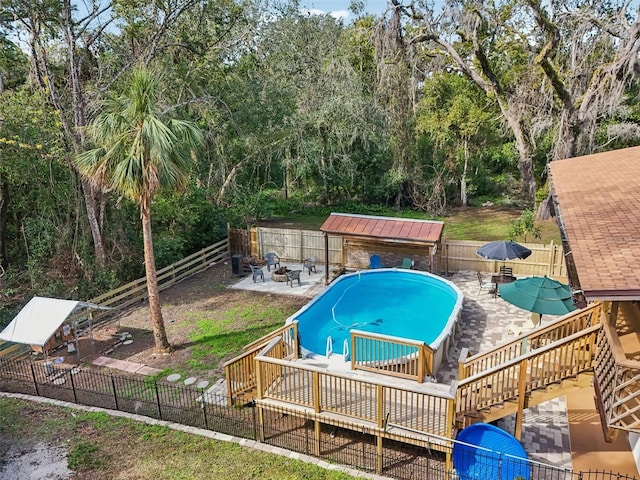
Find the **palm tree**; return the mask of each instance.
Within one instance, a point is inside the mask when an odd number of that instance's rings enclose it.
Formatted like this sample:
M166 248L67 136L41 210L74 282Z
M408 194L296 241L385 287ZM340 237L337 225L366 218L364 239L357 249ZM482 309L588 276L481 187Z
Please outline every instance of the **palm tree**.
M124 94L104 101L102 111L87 128L87 135L98 147L78 155L75 159L81 174L100 186L107 187L139 204L143 230L144 256L149 302L156 352L168 352L172 349L167 338L162 314L153 247L150 210L153 197L163 188L182 189L187 185L189 168L194 149L202 145L203 139L202 133L193 122L168 118L164 119L157 100L158 82L152 73L145 69L139 68L134 71Z

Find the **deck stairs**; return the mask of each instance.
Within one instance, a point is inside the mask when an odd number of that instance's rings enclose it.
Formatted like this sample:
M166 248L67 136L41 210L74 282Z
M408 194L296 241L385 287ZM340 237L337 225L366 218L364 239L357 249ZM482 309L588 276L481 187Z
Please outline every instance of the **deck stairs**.
M597 338L601 329L600 318L601 304L596 304L567 315L543 327L521 335L508 342L469 358L464 350L460 360L456 404L456 427L463 428L475 422L491 422L512 414L517 414L528 408L578 389L592 385L597 351Z

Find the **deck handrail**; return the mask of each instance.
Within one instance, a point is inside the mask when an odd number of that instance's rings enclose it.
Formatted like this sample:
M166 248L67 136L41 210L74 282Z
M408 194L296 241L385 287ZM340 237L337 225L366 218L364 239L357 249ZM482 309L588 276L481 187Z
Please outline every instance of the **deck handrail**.
M415 380L421 384L424 380L425 376L433 374L433 349L423 341L382 334L368 332L357 330L351 330L351 370L361 370ZM391 355L382 355L386 358L370 358L369 353L373 350L376 354L381 350ZM367 350L365 354L365 360L359 359L359 353L363 348Z
M250 343L243 348L244 352L224 363L225 374L227 381L227 395L229 403L233 404L234 400L237 395L250 390L257 386L257 379L254 358L264 349L267 344L275 339L280 339L283 343L283 348L282 355L288 357L297 357L298 347L298 323L295 321L281 327L270 333ZM293 329L293 333L289 335L289 342L284 342L283 335Z
M544 387L551 383L561 381L592 369L596 353L596 334L602 328L602 324L596 324L570 336L528 352L518 357L458 381L457 412L463 413L489 407L503 401L519 397L538 388ZM575 356L581 357L576 361Z
M512 359L517 358L526 353L527 348L531 351L546 343L556 341L562 338L566 338L568 333L572 334L581 331L586 327L592 324L601 322L601 302L595 302L586 308L572 312L549 324L518 336L508 342L501 344L490 350L473 355L467 358L460 358L458 378L461 380L498 365L502 365Z
M506 367L512 366L517 364L521 361L555 349L563 344L568 343L575 339L580 338L588 334L599 331L602 326L598 324L589 327L581 331L570 336L528 352L516 358L510 360L504 363L491 368L464 379L459 379L459 385L465 384L471 382L480 378L486 374L494 373Z
M446 391L437 389L443 385L423 384L418 388L409 388L391 384L382 380L366 379L330 371L324 368L273 358L263 355L272 351L280 340L275 338L255 359L257 371L257 402L263 402L268 399L308 408L317 414L324 412L358 419L367 422L372 422L377 428L385 430L390 427L406 428L451 438L454 420L456 383L451 384Z
M282 326L271 332L266 334L259 338L251 342L243 347L243 351L249 351L264 345L274 338L279 336L283 333L290 329L294 329L294 333L291 337L292 342L294 342L294 349L296 352L299 351L298 342L298 320L293 320L293 321Z
M627 358L614 326L606 322L602 326L602 330L598 338L598 354L594 377L594 387L596 395L596 405L606 437L612 440L618 430L637 432L637 413L640 409L640 399L637 388L632 388L640 383L640 361Z
M420 388L398 387L394 387L405 391L415 393L427 393L424 391L429 390L428 394L432 394L444 398L454 398L457 382L453 382L451 383L448 394L438 390L430 390L428 385L443 385L441 384L435 384L423 383ZM328 373L332 376L343 379L353 380L355 376L340 373L338 372L329 372L324 368L306 364L296 363L296 368L302 369L314 372L324 373ZM268 361L275 364L285 366L294 364L288 360L281 360L258 355L257 359L260 361ZM389 381L378 380L368 378L365 380L361 379L359 380L377 386L389 386Z

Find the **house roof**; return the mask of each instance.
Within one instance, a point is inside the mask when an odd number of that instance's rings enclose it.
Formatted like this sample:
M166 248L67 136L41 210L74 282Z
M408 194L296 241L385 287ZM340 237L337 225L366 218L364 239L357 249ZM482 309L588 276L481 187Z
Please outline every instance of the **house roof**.
M331 213L320 229L322 232L343 235L376 238L411 243L421 243L434 244L440 241L444 226L443 222L426 220L410 219L336 213Z
M550 167L552 191L561 230L570 251L565 253L572 256L580 287L588 300L640 300L640 146L551 162Z

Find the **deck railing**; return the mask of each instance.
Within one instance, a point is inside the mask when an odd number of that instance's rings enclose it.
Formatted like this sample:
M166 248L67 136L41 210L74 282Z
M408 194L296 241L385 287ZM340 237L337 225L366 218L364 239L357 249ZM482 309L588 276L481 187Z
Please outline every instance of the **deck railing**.
M361 370L374 372L397 377L410 379L422 383L426 375L431 375L433 371L433 350L423 342L409 339L380 334L375 334L357 330L351 330L351 370Z
M475 375L503 364L526 353L583 330L589 326L601 323L602 302L595 302L586 308L573 312L546 326L537 328L530 332L515 337L512 341L502 344L491 350L466 358L468 353L467 349L463 349L460 357L458 377L459 380Z
M262 348L274 338L278 337L282 337L287 347L287 355L294 355L299 352L298 337L298 321L296 320L282 326L271 332L248 344L243 347L244 352Z
M637 432L640 425L639 417L640 407L640 392L637 387L640 383L640 361L627 358L614 327L605 322L597 340L598 353L595 371L594 387L598 401L596 402L603 426L607 430L607 434L610 438L616 433L610 429L627 430Z
M294 321L277 329L244 347L244 353L226 362L224 365L227 382L227 392L229 404L233 404L236 396L253 389L257 386L256 369L254 359L267 344L275 338L281 340L281 346L278 352L279 358L295 358L298 354L298 322Z
M523 402L527 393L578 375L593 368L596 354L596 337L601 328L601 324L596 324L556 342L533 350L522 356L459 381L456 406L458 414L465 414L488 408L509 400L518 399Z
M455 385L445 392L426 388L414 389L390 385L386 382L362 379L312 366L279 359L273 352L277 350L280 339L275 339L255 358L258 382L256 399L261 400L268 399L304 407L316 413L326 412L353 418L363 422L370 422L376 427L384 430L394 427L398 427L451 438L453 421Z

